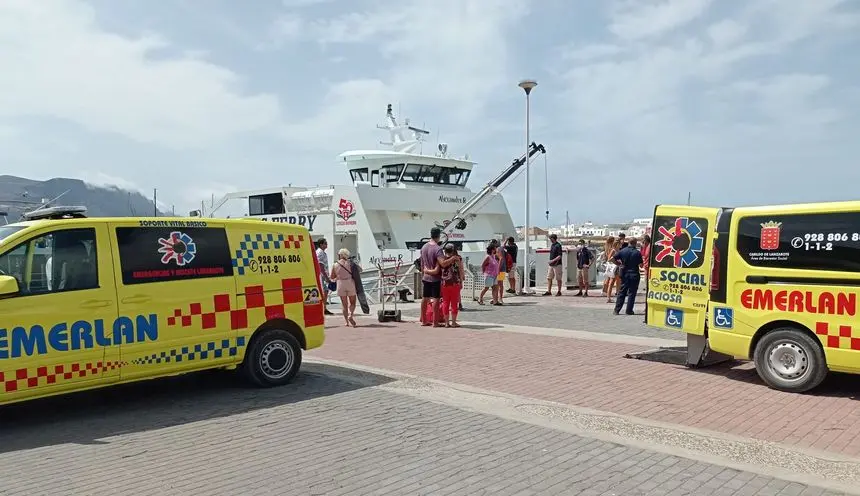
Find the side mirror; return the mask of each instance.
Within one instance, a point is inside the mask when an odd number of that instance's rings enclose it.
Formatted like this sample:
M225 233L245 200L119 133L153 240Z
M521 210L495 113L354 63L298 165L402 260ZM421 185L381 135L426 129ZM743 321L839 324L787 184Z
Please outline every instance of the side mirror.
M17 279L11 276L5 275L0 275L0 296L4 296L17 294L19 292L19 288Z

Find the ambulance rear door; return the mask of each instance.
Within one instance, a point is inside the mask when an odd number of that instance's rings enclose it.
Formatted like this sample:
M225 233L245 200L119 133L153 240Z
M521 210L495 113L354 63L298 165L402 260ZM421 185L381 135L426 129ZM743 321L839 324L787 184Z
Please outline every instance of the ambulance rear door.
M716 221L721 208L683 206L657 205L652 224L652 239L647 287L647 305L646 323L651 326L704 336L708 311L710 274L712 269Z

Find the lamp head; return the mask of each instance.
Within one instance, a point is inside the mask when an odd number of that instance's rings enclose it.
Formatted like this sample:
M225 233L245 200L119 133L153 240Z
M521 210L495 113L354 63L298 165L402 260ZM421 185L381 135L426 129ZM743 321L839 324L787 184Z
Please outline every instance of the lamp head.
M532 89L536 87L538 83L536 81L532 80L523 80L517 85L520 87L524 90L527 95L529 95L532 90Z

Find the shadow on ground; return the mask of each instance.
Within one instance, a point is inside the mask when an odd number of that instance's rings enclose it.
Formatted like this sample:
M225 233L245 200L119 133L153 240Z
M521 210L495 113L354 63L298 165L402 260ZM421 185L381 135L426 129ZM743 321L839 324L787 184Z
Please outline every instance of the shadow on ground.
M349 392L390 382L395 379L363 372L360 380L346 380L341 377L355 375L351 369L307 362L291 384L279 388L261 389L247 385L237 374L224 371L207 371L175 377L147 381L21 403L0 407L0 453L55 445L63 443L92 444L107 443L104 439L116 435L165 428L200 421L224 417Z

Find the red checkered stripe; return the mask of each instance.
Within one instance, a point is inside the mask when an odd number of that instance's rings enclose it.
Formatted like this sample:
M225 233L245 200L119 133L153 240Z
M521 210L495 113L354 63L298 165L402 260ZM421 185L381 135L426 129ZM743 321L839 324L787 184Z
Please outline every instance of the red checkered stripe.
M294 249L298 249L301 248L304 242L304 235L287 235L287 243L291 243Z
M36 387L55 384L64 381L98 375L106 371L118 369L129 364L122 361L96 361L98 362L65 364L50 366L42 366L32 369L23 368L7 372L0 371L0 385L4 392L13 392Z
M827 348L832 348L841 349L860 350L860 337L854 337L852 334L852 327L848 325L831 326L825 322L817 322L815 331L818 335L822 336L822 340Z
M175 309L173 315L167 318L167 325L172 326L191 327L198 318L202 329L213 329L217 327L217 316L230 314L230 330L240 330L249 328L249 311L263 310L264 322L253 322L254 328L266 321L278 318L282 319L288 316L287 306L304 302L304 293L301 278L286 278L281 280L281 289L266 291L262 285L245 286L244 291L244 306L240 303L236 308L232 308L230 294L213 295L213 311L204 312L202 302L191 303L187 313L180 309ZM304 326L309 327L324 325L323 305L319 304L302 305Z

